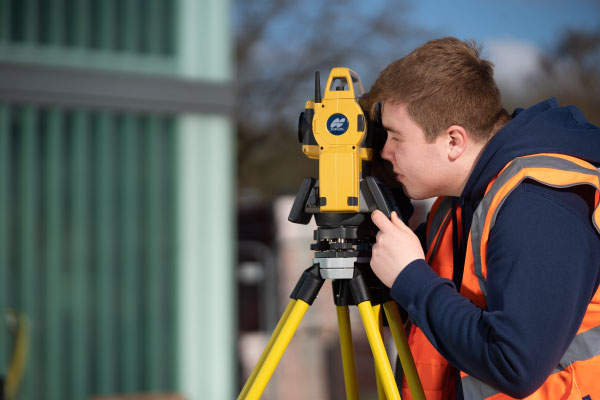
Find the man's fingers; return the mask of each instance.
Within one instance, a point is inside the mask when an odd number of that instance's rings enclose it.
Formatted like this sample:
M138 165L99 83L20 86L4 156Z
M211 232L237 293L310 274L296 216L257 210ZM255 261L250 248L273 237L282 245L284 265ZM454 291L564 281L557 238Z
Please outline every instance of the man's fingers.
M406 226L395 211L392 211L391 216L391 222L395 225L399 227L404 227Z
M390 225L395 226L399 228L406 228L406 226L395 211L392 211L391 216L391 220L386 217L380 210L375 210L371 216L373 223L378 227L380 231L385 232L390 228Z
M379 230L384 232L391 226L389 225L393 225L391 221L379 210L375 210L371 215L371 218L373 222L379 229Z

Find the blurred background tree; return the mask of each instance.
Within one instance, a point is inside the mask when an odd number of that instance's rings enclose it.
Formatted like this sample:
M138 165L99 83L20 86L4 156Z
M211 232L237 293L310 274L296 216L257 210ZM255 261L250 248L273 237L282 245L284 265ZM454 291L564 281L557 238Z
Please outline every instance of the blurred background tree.
M561 105L573 104L580 108L589 120L596 125L600 125L600 67L600 29L591 31L568 30L560 37L553 50L541 56L540 63L541 68L539 76L533 82L532 93L539 98L554 96L558 99Z

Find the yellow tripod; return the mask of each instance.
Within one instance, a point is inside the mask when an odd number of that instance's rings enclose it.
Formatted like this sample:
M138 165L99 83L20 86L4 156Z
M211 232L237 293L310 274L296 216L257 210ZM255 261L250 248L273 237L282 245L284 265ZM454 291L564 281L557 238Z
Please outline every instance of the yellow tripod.
M389 298L389 292L372 273L368 264L355 263L351 279L334 279L332 283L337 313L345 384L347 399L358 400L359 396L354 358L348 306L357 305L375 361L379 398L391 400L401 398L383 342L380 329L381 319L381 304L385 312L413 399L425 399L423 391L407 341L404 329L395 302ZM291 299L254 369L237 399L259 399L263 392L308 308L314 301L325 280L319 270L321 265L315 264L304 272L290 295Z

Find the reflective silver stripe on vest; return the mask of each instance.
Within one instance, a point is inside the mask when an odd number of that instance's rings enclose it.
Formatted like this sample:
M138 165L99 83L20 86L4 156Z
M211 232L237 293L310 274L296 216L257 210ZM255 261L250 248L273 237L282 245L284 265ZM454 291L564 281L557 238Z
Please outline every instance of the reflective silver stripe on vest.
M596 356L600 355L600 327L596 327L577 335L561 359L558 366L553 370L552 374L560 372L576 361L580 361L587 360ZM500 393L501 392L471 376L468 376L461 379L463 393L465 400L483 399Z
M585 360L600 355L600 325L589 330L579 333L574 339L561 359L560 363L553 372L559 372L575 362Z
M445 197L441 202L438 207L430 225L430 229L427 233L427 252L432 246L434 247L431 253L430 259L428 261L429 263L433 259L441 242L442 236L442 232L445 228L451 219L449 212L452 206L452 197ZM440 232L434 244L433 242L438 232Z
M461 380L464 400L484 399L495 395L501 392L471 376L467 376L463 378Z
M498 177L488 192L481 201L476 210L473 216L471 231L472 247L474 263L474 269L483 295L487 296L485 280L482 272L481 251L481 240L486 217L489 211L492 201L503 186L512 178L525 168L546 168L579 173L595 176L600 178L600 172L583 167L566 159L543 155L545 156L534 156L518 158L512 161L509 165ZM530 176L526 175L521 178L519 183L526 179L532 179L549 186L561 188L575 186L589 183L583 182L579 182L567 185L551 185L547 183ZM518 185L517 183L501 201L492 216L490 226L490 232L493 227L498 213L502 205L509 195ZM593 220L595 228L600 232L600 229ZM600 186L595 188L600 190Z

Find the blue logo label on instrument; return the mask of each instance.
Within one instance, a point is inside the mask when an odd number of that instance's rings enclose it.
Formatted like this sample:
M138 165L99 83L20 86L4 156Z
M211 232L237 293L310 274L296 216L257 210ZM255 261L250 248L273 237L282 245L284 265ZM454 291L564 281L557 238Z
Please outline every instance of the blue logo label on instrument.
M330 133L334 135L341 135L345 133L348 129L349 123L348 125L348 120L346 116L340 113L332 114L327 121L327 128Z

